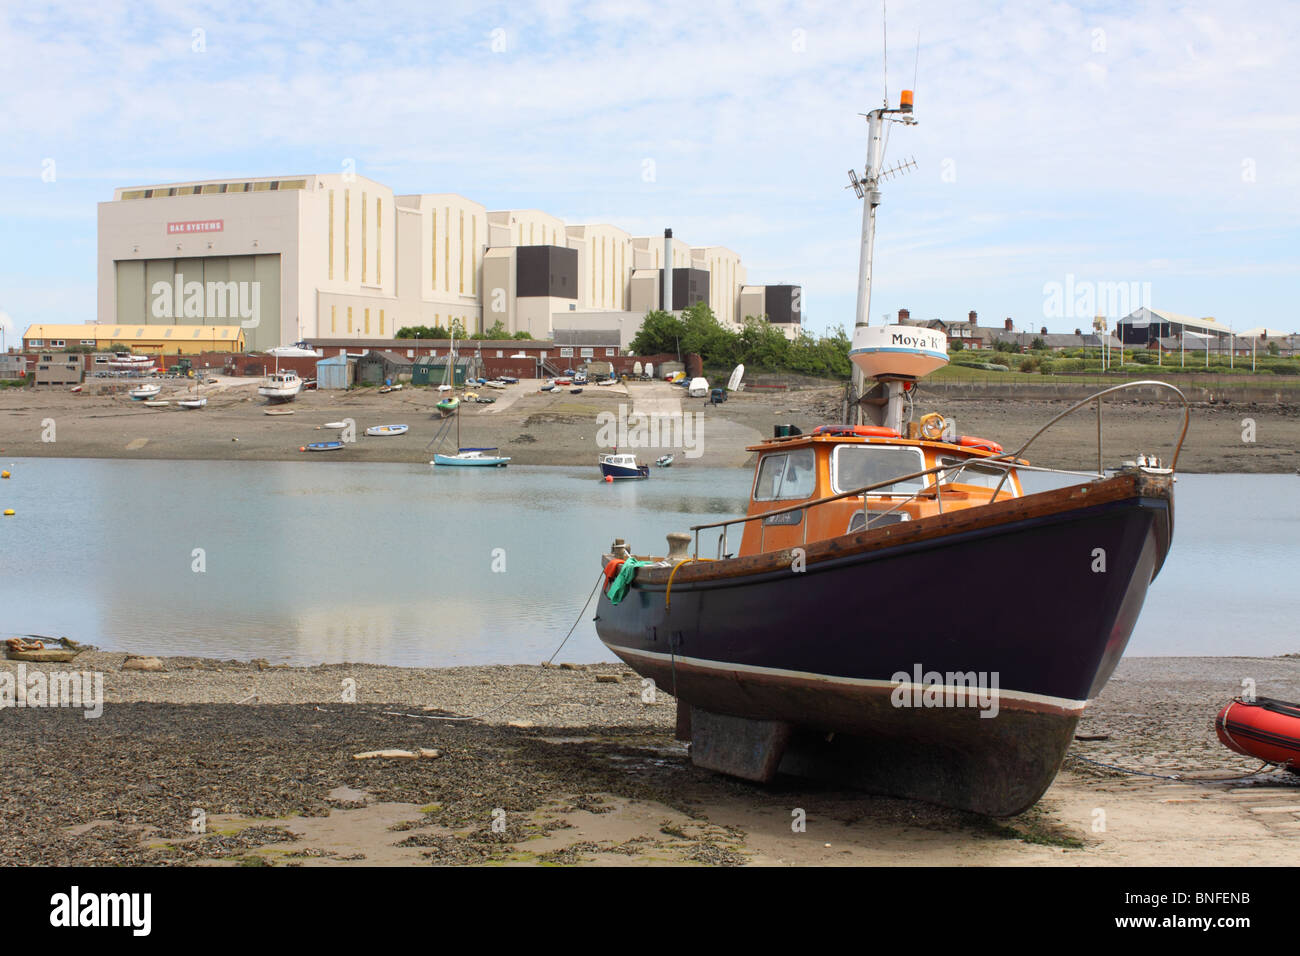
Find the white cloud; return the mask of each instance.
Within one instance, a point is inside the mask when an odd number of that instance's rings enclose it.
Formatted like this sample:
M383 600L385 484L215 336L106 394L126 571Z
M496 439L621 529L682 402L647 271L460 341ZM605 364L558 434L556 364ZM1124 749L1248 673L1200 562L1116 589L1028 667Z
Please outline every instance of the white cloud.
M546 0L485 10L471 3L396 3L357 10L341 2L246 6L142 4L10 6L0 17L0 159L0 201L33 217L46 200L28 189L43 156L58 160L60 182L116 185L229 175L333 171L346 156L399 191L456 191L496 208L521 205L651 233L670 224L689 242L725 245L741 253L755 282L778 276L803 282L810 311L842 314L852 308L859 206L843 188L847 167L861 168L866 132L858 113L877 104L881 94L879 5ZM916 156L920 170L888 186L878 242L881 283L906 284L952 309L974 272L1058 274L1061 258L1106 258L1114 234L1163 217L1172 259L1198 260L1205 252L1180 248L1196 234L1225 227L1291 231L1300 207L1300 109L1294 101L1300 52L1300 11L1294 5L1154 2L1132 9L1014 0L947 7L890 3L889 92L912 83L919 27L918 126L892 134L889 159ZM640 180L645 158L656 161L656 183ZM205 30L205 52L192 52L193 29ZM1247 189L1241 168L1248 158L1258 174ZM504 30L505 51L492 52L492 31ZM12 251L37 255L42 244L22 241ZM48 215L63 220L69 208L60 199ZM925 242L913 229L920 222L935 232ZM87 231L93 236L93 202L86 203Z

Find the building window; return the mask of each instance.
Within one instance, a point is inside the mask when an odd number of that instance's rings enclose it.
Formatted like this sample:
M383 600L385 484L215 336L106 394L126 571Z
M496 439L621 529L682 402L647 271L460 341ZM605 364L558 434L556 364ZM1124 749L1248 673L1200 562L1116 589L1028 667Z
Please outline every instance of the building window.
M361 194L361 281L364 285L367 279L367 268L368 264L367 249L367 197L364 191Z
M449 207L444 207L444 221L446 224L443 243L444 251L444 291L450 291L449 276L450 249L449 245L450 231L450 211Z
M458 240L459 262L459 293L464 294L465 263L464 230L464 212L462 209L459 214L459 236Z
M331 305L330 310L330 330L332 334L336 334L336 306Z
M363 320L364 324L362 333L369 337L370 331L370 309L366 307L363 311Z
M352 334L353 330L353 307L349 306L347 309L347 328L346 330L348 334Z
M334 198L335 194L334 190L330 190L328 196L328 278L333 281L334 275L334 235L335 231L334 208Z
M496 355L497 358L501 358L505 356L503 350L497 350Z
M612 348L606 348L605 353L606 357L614 357L616 354L616 349Z
M84 339L80 341L80 345L87 346L93 346L97 344L97 340L88 340Z
M472 216L471 223L472 244L471 273L471 295L477 295L477 271L478 255L477 230L477 218Z
M381 308L379 311L379 334L381 337L385 335L385 311Z
M350 267L350 190L345 189L344 194L344 280L346 283L349 279Z
M65 347L65 340L60 339L50 340L50 344L52 348L61 348Z
M383 243L382 220L382 199L377 197L376 204L376 285L382 284L382 253Z

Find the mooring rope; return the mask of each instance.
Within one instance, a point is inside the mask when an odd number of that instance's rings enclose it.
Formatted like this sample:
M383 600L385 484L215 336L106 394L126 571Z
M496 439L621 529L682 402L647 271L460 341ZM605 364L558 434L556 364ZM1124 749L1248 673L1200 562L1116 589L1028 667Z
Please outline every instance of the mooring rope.
M386 715L410 717L420 719L455 721L477 720L499 711L527 693L543 675L539 672L527 685L504 701L486 710L474 715L447 715L417 714L397 712L382 712ZM603 569L576 619L563 639L543 665L549 665L561 651L582 619L585 612L605 576Z
M1068 756L1074 759L1100 767L1132 775L1144 776L1159 779L1190 782L1220 782L1224 780L1236 778L1214 778L1192 777L1179 774L1173 775L1160 774L1136 770L1102 762L1076 754L1071 753ZM1253 776L1259 774L1264 768L1273 765L1266 761L1258 768L1241 776Z

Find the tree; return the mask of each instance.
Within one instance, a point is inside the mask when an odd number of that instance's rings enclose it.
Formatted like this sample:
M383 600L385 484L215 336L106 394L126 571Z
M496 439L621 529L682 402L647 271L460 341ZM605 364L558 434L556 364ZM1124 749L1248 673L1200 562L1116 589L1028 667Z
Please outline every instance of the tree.
M650 355L664 353L676 353L679 343L684 337L686 331L683 322L664 310L653 310L647 313L640 329L629 345L631 351L638 355Z
M510 335L503 321L498 319L491 327L484 332L473 335L473 339L496 340L509 338Z
M440 326L410 326L399 329L395 334L395 338L402 339L446 339L450 337L448 331Z
M524 330L521 330L514 333L511 337L516 340L532 340L532 337L530 333Z

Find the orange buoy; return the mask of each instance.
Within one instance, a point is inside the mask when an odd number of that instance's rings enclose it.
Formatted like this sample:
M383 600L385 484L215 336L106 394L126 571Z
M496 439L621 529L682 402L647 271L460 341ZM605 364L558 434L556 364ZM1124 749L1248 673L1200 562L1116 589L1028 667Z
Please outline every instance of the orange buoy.
M304 452L306 451L306 447L304 446L300 446L300 452Z
M603 477L606 483L612 483L613 479L613 475L607 475Z

